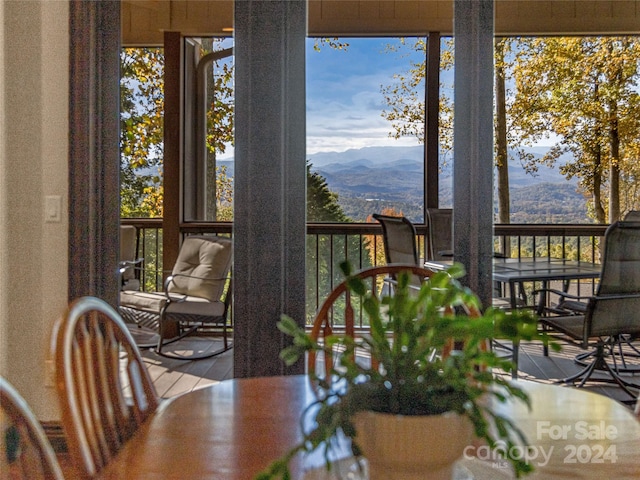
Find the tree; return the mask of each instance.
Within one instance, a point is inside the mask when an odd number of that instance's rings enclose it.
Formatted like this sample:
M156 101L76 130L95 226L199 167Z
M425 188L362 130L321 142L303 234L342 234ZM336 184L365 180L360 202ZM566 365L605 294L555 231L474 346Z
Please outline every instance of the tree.
M530 161L529 167L533 169L538 161L553 165L564 152L572 153L573 160L560 167L560 171L569 179L575 176L580 179L580 187L590 198L590 213L598 223L612 222L620 218L622 212L638 204L637 197L631 198L621 192L636 191L636 165L638 158L637 142L640 135L640 96L638 92L640 41L635 37L546 37L520 40L515 71L517 94L512 113L520 118L521 137L524 142L534 142L551 132L559 137L559 141L542 159Z
M395 138L403 136L415 136L419 142L424 142L425 114L424 99L418 95L417 86L424 81L426 70L426 61L411 64L407 72L394 75L394 82L390 85L383 87L382 90L388 110L383 111L383 116L390 121L393 129L390 135ZM508 141L508 127L506 115L506 94L505 85L508 73L506 54L509 49L509 43L504 39L498 39L496 43L496 95L498 107L496 126L496 164L498 171L499 217L500 223L509 223ZM450 152L453 147L453 100L443 92L440 96L439 147L441 152ZM440 71L450 70L453 66L453 40L449 39L441 53ZM398 52L403 46L426 54L426 43L424 38L418 38L409 46L404 39L400 47L387 46L388 52ZM446 90L448 86L441 84L441 90Z
M163 50L159 48L124 48L121 53L121 120L120 139L121 161L121 216L126 217L155 217L162 216L162 156L164 101L163 77L164 73L164 57Z
M350 255L354 255L361 250L360 239L328 235L308 235L306 243L307 255L306 278L307 302L306 309L308 322L312 318L319 305L313 303L315 298L321 298L326 295L332 290L333 286L341 281L338 264ZM307 162L307 222L345 222L349 221L339 204L337 194L330 190L324 177L311 170L312 165ZM334 255L335 252L343 252L345 255Z
M325 178L318 173L311 171L311 164L307 161L307 221L312 222L345 222L350 221L343 212L338 202L338 195L330 190Z
M164 53L162 48L124 48L121 54L121 216L126 217L161 217L163 200L163 129L164 107ZM225 64L218 68L215 75L210 71L213 81L209 82L215 91L207 112L207 149L211 156L208 160L210 165L216 154L224 152L227 144L233 141L233 106L232 67ZM207 185L216 185L215 202L223 207L220 219L229 219L231 208L229 204L232 181L226 174L226 170L217 167L215 176L211 168L208 173ZM219 49L219 39L204 40L201 57L213 49Z
M385 103L388 109L382 111L382 116L391 122L392 130L390 137L397 139L404 136L415 136L420 143L424 143L425 113L424 97L418 94L417 87L424 82L427 62L423 61L416 63L411 63L407 72L395 74L393 76L393 83L381 88ZM440 101L439 145L442 152L452 151L453 131L453 108L452 101L446 94L440 94ZM387 53L401 53L402 49L406 48L423 53L423 59L426 54L426 38L422 37L414 40L411 44L407 43L407 39L402 39L399 45L387 45ZM440 67L441 71L450 70L453 66L452 40L448 40L441 54Z
M207 132L206 141L207 151L206 184L209 190L207 197L206 220L232 221L232 209L233 187L232 179L228 178L226 168L217 167L216 161L218 154L225 153L227 145L233 145L234 139L233 133L234 121L234 100L233 77L234 68L231 60L221 62L213 62L207 68L207 99L210 103L207 113ZM202 48L201 55L218 50L217 41L211 38L202 39L203 50ZM215 194L210 194L211 185L215 185Z
M509 222L508 161L514 152L527 172L535 173L540 162L551 165L564 153L572 153L574 161L560 168L569 180L574 176L580 177L580 188L591 198L590 207L591 215L600 223L617 220L625 212L639 207L637 180L640 123L638 83L640 50L640 39L630 37L586 37L502 38L496 40L495 72L496 102L496 164L498 171L499 222ZM416 94L416 87L425 76L423 63L412 65L407 73L394 75L395 84L382 88L389 110L383 114L392 124L392 136L413 135L422 141L424 133L424 104ZM522 147L532 145L553 134L561 139L541 160L526 152ZM440 141L444 152L451 147L451 117L446 108L450 100L440 99L444 113L440 131ZM442 70L448 69L452 53L449 49L444 49ZM424 39L418 39L409 48L425 51Z
M506 51L509 44L503 39L496 39L495 44L495 57L494 74L496 114L495 129L495 162L497 170L498 184L498 223L510 223L510 202L509 185L508 162L509 158L508 153L507 128L506 73L507 69L506 60Z

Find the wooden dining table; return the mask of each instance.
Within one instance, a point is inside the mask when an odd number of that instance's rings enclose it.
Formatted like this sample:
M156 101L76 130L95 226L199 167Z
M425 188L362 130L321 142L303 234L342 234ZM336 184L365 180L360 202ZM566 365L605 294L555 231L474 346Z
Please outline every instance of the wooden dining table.
M100 475L100 479L250 480L300 440L301 414L316 398L308 376L299 375L228 380L163 401L158 410L138 431ZM614 478L618 480L640 479L640 422L627 407L607 397L580 389L518 380L518 384L529 394L532 401L531 412L519 400L496 404L495 409L513 420L526 434L529 458L536 471L527 478L549 480ZM458 463L458 477L473 480L493 480L514 478L510 468L490 450L482 447L469 449ZM294 479L319 480L340 478L325 471L321 456L297 457L292 464ZM337 454L336 464L348 472L353 461L349 456L348 442L344 441L344 450Z

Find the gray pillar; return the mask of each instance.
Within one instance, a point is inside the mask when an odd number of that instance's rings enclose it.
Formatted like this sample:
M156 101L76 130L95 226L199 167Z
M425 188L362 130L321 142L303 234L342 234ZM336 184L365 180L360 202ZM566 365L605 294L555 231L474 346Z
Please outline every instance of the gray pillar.
M467 270L466 284L478 294L484 305L490 305L492 293L493 211L493 0L455 0L454 10L455 66L454 118L454 244L455 260L461 262Z
M276 323L284 312L303 324L305 311L305 231L306 179L305 150L306 146L305 113L305 45L307 21L305 0L280 0L274 1L236 0L234 32L235 42L235 163L234 200L234 377L264 376L303 372L303 363L286 369L279 358L279 352L288 340L277 330Z
M119 128L120 2L104 1L86 2L73 0L69 5L69 56L70 60L69 83L69 300L85 295L97 296L117 306L119 287L118 261L119 251Z

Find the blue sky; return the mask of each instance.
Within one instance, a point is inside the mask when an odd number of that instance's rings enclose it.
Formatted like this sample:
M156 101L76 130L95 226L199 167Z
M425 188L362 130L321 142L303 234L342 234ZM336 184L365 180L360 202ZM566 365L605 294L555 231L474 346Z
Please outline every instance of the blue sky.
M393 74L407 71L409 59L396 52L388 53L384 52L386 45L399 43L398 39L388 38L349 38L340 40L349 44L346 50L337 50L323 44L319 52L313 49L314 39L307 39L307 86L307 155L323 151L341 151L368 146L401 145L417 145L416 138L405 138L398 140L390 139L391 124L380 115L385 106L380 86L393 83ZM423 55L412 52L410 58L419 61ZM409 49L405 47L403 51L409 54Z
M393 73L402 73L408 70L410 60L422 61L422 53L411 52L406 46L401 52L385 52L386 45L400 43L398 38L345 38L338 41L349 44L345 50L337 50L323 44L318 52L314 50L314 38L308 38L306 50L307 142L307 154L333 151L337 152L371 146L418 146L417 138L411 137L396 140L388 136L392 130L390 122L380 115L385 106L380 86L393 82ZM229 147L221 159L233 158L233 148Z

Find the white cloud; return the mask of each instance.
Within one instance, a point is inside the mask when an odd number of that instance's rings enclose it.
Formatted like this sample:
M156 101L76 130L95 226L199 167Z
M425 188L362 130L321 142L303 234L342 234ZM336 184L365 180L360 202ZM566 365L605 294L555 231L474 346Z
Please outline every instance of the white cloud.
M306 108L307 112L306 133L307 154L331 151L343 151L353 148L376 146L413 146L419 144L414 136L398 140L388 137L392 130L391 123L383 118L384 99L380 87L392 83L394 73L402 73L408 66L409 58L399 59L398 55L381 53L384 45L393 40L389 39L346 39L350 44L346 51L336 51L324 46L320 52L311 51L309 46L307 55ZM232 156L233 149L228 149L223 158Z
M370 146L394 146L417 145L416 138L405 138L398 140L388 137L392 130L391 123L382 117L382 111L384 107L380 86L389 83L392 75L388 72L375 72L367 75L347 76L335 81L327 81L309 82L307 93L307 155L323 151L342 151L352 148L358 148Z

